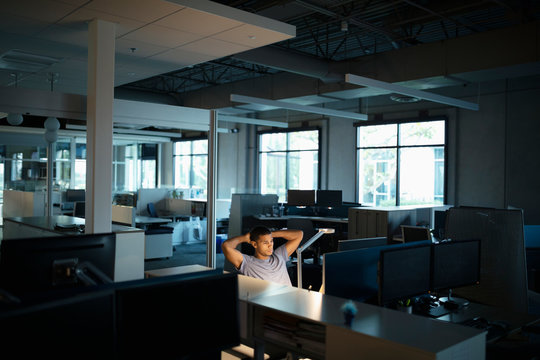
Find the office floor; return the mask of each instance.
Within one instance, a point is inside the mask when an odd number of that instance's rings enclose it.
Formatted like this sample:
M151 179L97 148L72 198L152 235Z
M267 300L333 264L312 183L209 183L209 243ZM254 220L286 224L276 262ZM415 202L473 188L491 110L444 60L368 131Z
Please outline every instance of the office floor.
M194 265L192 264L206 265L206 251L207 247L205 242L201 242L199 243L193 243L176 245L172 257L161 259L150 259L145 261L145 271L186 265ZM216 253L216 269L223 269L224 265L224 255L221 253Z

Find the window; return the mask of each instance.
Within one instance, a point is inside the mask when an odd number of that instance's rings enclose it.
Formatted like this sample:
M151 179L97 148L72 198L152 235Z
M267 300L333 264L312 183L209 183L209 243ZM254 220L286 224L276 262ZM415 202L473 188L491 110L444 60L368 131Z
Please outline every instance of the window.
M189 140L176 142L173 149L174 169L174 186L181 191L189 192L189 194L184 194L184 197L199 198L206 198L207 180L208 143L207 139L200 139L196 140Z
M259 137L260 191L263 194L278 194L280 202L285 202L288 189L314 190L318 188L319 178L319 142L320 131L317 129L313 130L306 130L282 132L261 133Z
M446 120L433 120L420 122L404 122L380 125L359 125L357 132L358 186L359 200L362 204L372 206L438 204L444 204L445 172L445 138Z

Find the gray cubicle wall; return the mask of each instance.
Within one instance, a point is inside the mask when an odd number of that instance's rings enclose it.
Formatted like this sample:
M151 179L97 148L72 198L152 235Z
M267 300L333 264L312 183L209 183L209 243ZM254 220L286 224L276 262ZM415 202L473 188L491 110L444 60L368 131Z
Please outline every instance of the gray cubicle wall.
M137 193L137 197L136 214L148 216L147 205L149 203L153 203L159 208L162 204L161 202L168 198L170 193L173 190L169 188L155 188L151 189L139 189Z
M528 312L526 263L525 258L523 212L518 210L479 208L470 208L452 208L448 210L445 229L447 237L455 241L471 239L481 239L481 276L479 285L463 287L454 290L454 294L478 302L524 313Z

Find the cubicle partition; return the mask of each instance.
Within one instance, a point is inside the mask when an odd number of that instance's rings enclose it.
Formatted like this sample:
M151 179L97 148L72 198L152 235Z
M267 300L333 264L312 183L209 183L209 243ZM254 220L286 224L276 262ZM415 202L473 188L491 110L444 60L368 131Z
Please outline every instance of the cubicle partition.
M523 211L519 209L501 209L470 207L456 207L448 210L445 230L447 237L455 241L474 239L481 239L481 281L479 285L465 287L454 289L456 295L481 303L508 309L517 312L528 313L528 295L524 235Z

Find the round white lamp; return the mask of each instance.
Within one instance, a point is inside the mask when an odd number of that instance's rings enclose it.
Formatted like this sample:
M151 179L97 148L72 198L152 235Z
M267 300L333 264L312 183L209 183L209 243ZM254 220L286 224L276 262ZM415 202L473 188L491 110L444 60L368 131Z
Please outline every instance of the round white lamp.
M49 143L53 143L57 141L58 137L58 129L60 128L60 124L57 118L52 117L48 117L44 123L44 126L46 130L45 135L45 140Z
M60 124L57 118L53 117L48 117L44 123L44 127L49 131L56 131L60 128Z
M13 113L9 113L7 117L7 121L10 125L17 126L23 123L23 118L22 114Z

